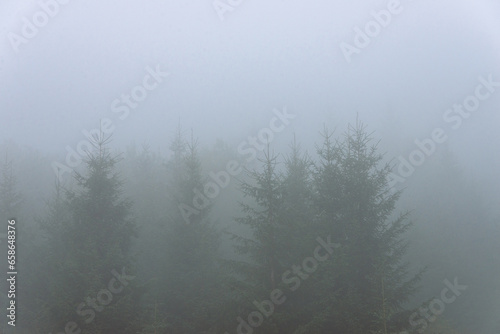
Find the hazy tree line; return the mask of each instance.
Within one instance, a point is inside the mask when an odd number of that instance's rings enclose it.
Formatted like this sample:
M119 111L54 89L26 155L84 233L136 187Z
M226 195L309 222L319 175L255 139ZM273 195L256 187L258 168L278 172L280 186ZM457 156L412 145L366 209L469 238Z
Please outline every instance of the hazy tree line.
M187 136L180 129L165 146L171 154L164 156L144 146L140 149L129 147L123 154L110 149L109 137L96 138L94 151L90 152L71 180L60 182L40 166L50 166L45 157L10 144L5 146L0 185L2 223L12 216L18 218L19 276L19 330L34 333L378 333L422 332L436 325L442 333L469 332L484 333L499 329L494 313L500 310L497 282L500 276L498 218L471 181L461 172L450 150L443 149L402 192L388 188L388 177L392 167L365 126L357 122L340 134L323 129L316 152L308 155L294 138L286 151L276 153L270 145L262 152L258 163L233 178L208 205L199 206L186 223L183 205L193 205L210 180L207 171L223 170L229 160L241 160L232 148L220 141L211 149L201 147L193 134ZM455 277L468 289L436 317L423 315L430 301L441 294L444 278L453 282ZM44 188L52 182L50 192Z

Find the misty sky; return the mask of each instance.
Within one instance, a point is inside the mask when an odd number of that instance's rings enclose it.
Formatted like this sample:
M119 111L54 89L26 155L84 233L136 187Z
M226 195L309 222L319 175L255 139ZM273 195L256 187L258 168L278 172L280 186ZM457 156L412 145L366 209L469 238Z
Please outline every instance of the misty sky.
M381 138L391 142L395 155L412 151L414 139L428 137L434 128L442 127L449 136L449 144L460 157L468 157L464 164L487 166L488 175L496 174L500 163L498 155L500 112L500 87L456 131L443 121L445 110L472 94L481 76L500 80L500 2L491 0L401 1L398 14L392 16L390 23L348 62L340 47L342 42L353 44L356 26L363 28L373 18L370 13L388 8L389 1L243 1L220 18L211 0L153 1L84 1L72 0L58 8L45 26L39 28L35 36L16 46L11 36L22 36L23 24L42 10L38 1L1 1L0 6L0 131L2 141L9 140L58 155L64 155L66 145L73 147L83 139L82 131L97 128L101 118L111 119L114 126L114 142L123 148L133 141L152 143L154 148L165 149L179 120L186 129L193 129L205 145L212 145L217 137L236 143L269 124L273 109L285 107L297 116L284 134L276 137L276 143L288 143L293 131L306 143L318 140L317 133L325 123L332 128L343 128L358 116ZM112 110L112 102L142 83L148 67L169 73L124 120Z

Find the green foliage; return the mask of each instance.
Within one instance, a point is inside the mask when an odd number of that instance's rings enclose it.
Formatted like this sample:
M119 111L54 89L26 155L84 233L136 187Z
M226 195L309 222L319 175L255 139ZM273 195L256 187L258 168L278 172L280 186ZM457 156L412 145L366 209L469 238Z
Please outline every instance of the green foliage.
M138 303L141 297L133 294L136 283L133 281L120 292L112 294L112 299L109 305L99 304L99 293L109 288L109 282L113 279L112 270L119 273L123 271L129 275L134 269L131 253L132 239L136 232L135 224L131 216L131 203L120 196L122 183L116 171L117 158L106 149L107 140L101 138L95 142L95 152L89 152L85 161L86 174L75 173L78 191L67 191L62 196L60 185L56 185L55 198L50 202L48 216L40 221L47 234L47 247L40 251L46 256L43 260L45 270L41 270L40 275L46 278L43 288L39 292L40 311L38 327L48 331L62 330L69 321L76 321L84 333L103 333L113 331L124 333L135 333L134 324L136 312L129 302ZM97 305L94 309L94 317L80 315L76 318L75 313L80 306L80 311L92 309L87 298L97 298Z
M334 141L332 134L325 130L323 146L318 149L319 160L313 165L307 156L301 156L299 146L294 142L291 153L285 161L285 174L280 173L277 168L277 156L272 156L268 149L261 163L261 170L247 173L251 181L242 183L242 192L250 201L241 204L243 216L237 220L251 229L251 237L235 236L238 251L248 259L235 263L233 267L238 268L241 295L250 298L264 297L277 287L289 292L288 286L280 281L282 273L290 266L310 256L318 236L330 236L333 241L341 245L326 263L319 265L318 269L303 279L299 289L290 294L285 304L260 328L268 333L273 326L281 333L364 333L400 330L404 328L398 320L404 306L415 290L422 272L409 278L408 264L402 260L408 246L403 237L411 225L407 222L408 214L402 214L394 220L390 220L400 193L391 193L388 186L389 165L381 165L382 157L361 123L357 123L339 140Z
M350 126L341 139L333 143L331 134L327 131L323 134L325 143L318 151L320 158L315 170L316 202L320 215L320 229L342 245L337 256L339 260L331 262L333 272L338 273L334 279L327 277L321 284L324 290L337 290L336 300L343 300L329 318L330 324L324 330L354 333L366 333L392 327L391 322L416 290L421 273L409 278L408 264L402 260L407 248L407 244L402 237L411 225L406 222L409 214L402 214L394 220L388 220L400 195L399 191L391 194L387 180L391 170L389 164L381 165L382 155L377 152L377 146L371 144L372 140L362 124L358 122L355 126Z
M205 207L197 209L197 213L190 216L187 222L178 206L182 204L193 207L193 199L197 193L203 192L204 181L201 175L201 166L196 142L193 137L189 143L185 142L179 130L171 145L172 157L165 165L168 178L168 186L164 204L169 208L168 213L163 219L162 242L155 251L162 255L158 259L158 267L154 269L154 279L146 302L150 313L146 321L155 324L155 328L161 329L160 333L201 333L209 329L213 330L221 316L220 311L224 293L220 286L221 275L217 257L219 236L209 219L211 204L207 203Z
M16 218L20 211L21 206L23 202L23 198L21 194L17 191L17 182L16 177L14 172L13 161L6 155L1 167L0 190L0 218L2 222L5 222L7 219Z
M46 332L62 330L68 321L76 320L83 333L209 333L234 332L241 318L246 322L250 313L257 311L254 303L271 299L271 292L279 288L287 299L282 304L274 306L272 311L255 330L264 333L397 333L407 327L409 311L404 308L415 291L422 274L410 275L409 265L404 259L408 245L404 237L411 226L408 213L394 214L401 192L391 192L388 186L389 165L382 163L383 157L362 123L355 123L338 139L326 129L315 160L302 150L294 139L285 157L272 153L268 145L258 168L247 172L241 183L240 215L236 219L241 233L232 233L232 243L223 239L210 217L216 198L208 198L202 162L196 139L185 142L180 128L170 146L171 154L166 163L146 146L139 155L133 148L128 151L128 192L133 194L138 224L132 216L132 201L123 198L123 183L117 171L119 159L108 151L105 140L97 140L94 152L90 152L85 162L85 173L75 173L76 190L71 191L57 183L45 217L39 220L46 242L37 255L39 266L32 269L41 279L32 285L37 297L30 301L30 308L35 309L36 327ZM113 277L112 270L120 272L123 267L129 275L137 275L123 291L113 296L113 302L98 311L89 323L75 312L81 303L89 310L87 298L95 298ZM315 256L319 237L339 245L307 275L300 271L305 259ZM235 246L237 255L221 256L219 246L224 243ZM132 241L138 235L143 242L138 245ZM286 276L295 278L294 285Z

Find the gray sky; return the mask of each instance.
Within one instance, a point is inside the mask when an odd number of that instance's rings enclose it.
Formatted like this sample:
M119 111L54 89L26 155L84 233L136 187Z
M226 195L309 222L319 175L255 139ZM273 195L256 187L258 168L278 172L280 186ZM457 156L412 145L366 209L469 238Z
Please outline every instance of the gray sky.
M395 150L392 156L413 150L415 139L429 136L434 127L442 127L450 137L449 145L472 162L480 159L488 166L498 165L498 158L483 151L485 143L499 144L498 126L500 119L500 87L456 131L443 121L444 111L474 92L479 76L500 79L500 2L487 0L402 1L388 24L347 62L340 47L342 42L354 45L355 27L365 28L365 24L373 20L372 11L386 10L392 1L243 1L220 18L211 1L70 1L59 6L45 22L39 1L0 2L0 132L2 140L12 139L20 144L63 155L67 146L75 147L84 137L81 132L99 127L99 119L108 118L113 122L115 142L123 148L132 141L152 143L154 148L167 143L180 118L184 128L192 128L206 145L211 145L217 136L236 143L267 125L273 116L272 109L286 106L296 117L283 136L277 136L276 141L289 142L292 130L305 142L316 140L323 123L342 129L359 114L360 118ZM112 102L142 83L150 66L169 73L124 120L112 110ZM13 43L14 35L22 38L27 20L33 25L35 17L43 23L33 37Z

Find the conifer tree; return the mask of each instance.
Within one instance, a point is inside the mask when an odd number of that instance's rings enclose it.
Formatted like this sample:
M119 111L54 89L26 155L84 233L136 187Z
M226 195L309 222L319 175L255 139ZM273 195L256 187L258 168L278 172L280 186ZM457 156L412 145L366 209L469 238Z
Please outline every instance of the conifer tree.
M1 221L6 223L6 219L12 218L16 218L20 211L21 206L23 201L22 195L18 192L17 187L17 182L15 174L13 168L13 162L6 153L5 161L4 159L1 169L0 190L0 203Z
M253 234L253 239L248 239L240 237L235 238L242 243L236 247L241 254L248 254L250 258L256 265L252 274L257 281L261 282L262 288L267 289L272 289L276 287L279 273L280 271L278 247L278 227L281 222L279 221L282 208L282 176L276 170L277 156L271 156L270 152L268 147L264 160L260 160L264 166L262 172L254 171L248 173L253 183L242 183L241 188L245 196L252 200L254 204L241 203L242 210L246 215L236 220L241 223L250 227Z
M204 186L197 142L192 135L190 143L185 141L179 129L171 145L172 156L166 165L170 180L166 202L169 212L164 218L165 232L163 243L160 247L163 254L153 289L155 298L150 298L151 303L157 303L157 328L162 328L170 333L195 333L214 330L220 314L222 294L219 279L220 273L217 262L218 235L208 216L210 211L211 205L207 197L202 198L204 206L196 207L197 213L190 216L188 222L179 208L181 204L193 206L194 198L203 196Z
M8 221L12 219L17 220L17 224L13 227L18 230L13 232L17 233L16 237L17 243L10 246L19 247L19 230L26 231L26 228L20 223L22 219L19 216L23 202L23 198L21 194L18 190L18 184L14 170L13 161L6 153L5 158L0 167L0 228L0 251L7 256L9 248L8 249L9 242L7 232ZM7 294L8 288L8 282L4 279L0 285L0 306L7 308L9 302ZM6 272L9 271L7 267L7 260L6 258L0 267ZM23 263L19 261L19 252L15 250L16 252L17 264Z
M54 329L54 324L60 321L57 319L64 316L57 314L57 303L65 304L66 301L57 299L59 295L59 285L62 281L60 276L54 277L54 273L59 273L61 266L65 259L65 252L60 251L71 248L71 241L63 237L63 232L70 222L71 214L64 192L64 187L60 182L60 178L56 178L52 197L46 201L46 212L44 216L35 219L39 226L41 231L39 237L42 241L42 246L37 247L37 252L35 255L38 264L35 268L30 268L31 274L37 279L30 281L29 287L32 297L29 302L29 308L33 310L38 310L32 316L34 323L34 327L49 331ZM48 283L53 281L53 285Z
M56 196L45 222L48 233L49 256L46 261L50 279L45 282L47 291L51 291L51 297L44 303L44 330L60 332L71 321L75 321L82 333L110 332L135 333L139 327L135 321L137 312L134 307L140 300L133 275L134 267L131 251L133 238L136 234L135 222L131 216L131 202L121 197L122 182L116 170L119 158L112 155L107 147L110 139L100 136L94 143L94 152L89 152L85 161L86 173L74 173L78 190L65 192L64 200L60 200L59 189L56 187ZM116 282L120 276L120 285ZM111 288L110 282L116 283Z
M285 238L279 234L284 230L283 222L283 193L282 188L283 176L277 169L278 157L272 154L268 146L263 159L259 159L261 166L261 170L246 171L250 181L241 183L241 190L248 201L240 203L243 215L235 220L250 230L250 236L232 234L233 238L236 242L235 249L243 257L238 260L228 261L228 266L234 275L234 280L230 287L236 291L236 299L239 303L238 314L242 315L254 311L252 303L269 297L269 292L281 286L281 275L290 258L284 254L287 250L282 248ZM259 329L264 332L271 333L278 333L278 325L275 321L279 316L268 319Z
M320 160L316 167L315 183L316 187L316 203L319 211L322 229L341 245L330 266L331 274L325 277L320 288L324 290L324 305L328 305L310 325L318 329L314 333L380 333L393 332L401 329L399 316L403 311L403 305L415 291L422 272L408 278L408 264L403 262L402 258L408 246L403 237L411 224L407 222L408 214L401 214L394 220L389 220L401 193L390 194L387 180L391 169L389 165L381 165L382 155L377 152L377 146L372 144L371 137L361 123L357 122L355 126L349 126L348 130L341 140L333 142L331 132L324 132L324 143L319 152Z
M284 158L284 170L281 185L282 206L279 213L278 238L278 257L282 270L279 275L281 288L286 292L286 302L275 309L273 316L273 320L281 333L292 333L302 324L316 315L317 309L316 302L319 296L316 285L320 276L321 268L317 269L313 275L308 275L306 280L301 279L300 286L296 286L296 281L290 283L290 278L297 279L297 274L289 275L291 268L296 268L302 264L305 258L311 256L311 252L318 246L316 238L324 236L319 232L313 204L312 161L308 155L302 151L295 137L290 147L290 151Z
M313 241L316 236L314 236L315 221L313 209L313 194L311 173L312 171L312 161L308 155L302 152L299 144L294 136L292 144L290 146L290 153L285 157L284 162L285 167L281 189L282 187L283 206L281 212L283 224L279 225L289 232L283 231L282 235L287 235L281 248L286 249L285 255L290 256L286 266L287 266L306 254L311 246L306 241L312 236Z
M414 237L414 247L410 248L411 262L418 264L425 263L430 267L423 283L426 288L418 297L425 300L430 295L439 293L443 288L443 279L452 281L456 276L461 285L470 287L461 293L460 302L446 310L447 316L453 318L452 324L467 331L484 333L493 332L492 314L498 311L497 300L491 297L500 277L500 262L497 255L499 249L499 232L488 215L488 209L485 203L488 197L479 191L474 181L465 174L457 158L447 145L443 145L435 154L432 161L428 162L420 172L426 181L412 180L408 205L420 212L418 230ZM477 300L481 300L481 306L471 307ZM423 307L428 307L428 303Z

